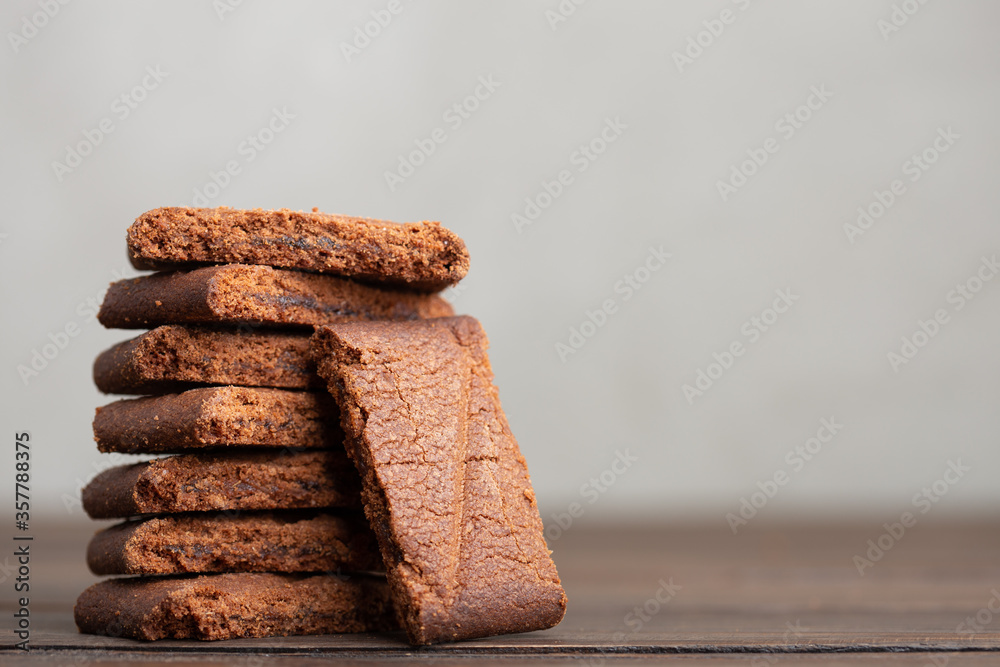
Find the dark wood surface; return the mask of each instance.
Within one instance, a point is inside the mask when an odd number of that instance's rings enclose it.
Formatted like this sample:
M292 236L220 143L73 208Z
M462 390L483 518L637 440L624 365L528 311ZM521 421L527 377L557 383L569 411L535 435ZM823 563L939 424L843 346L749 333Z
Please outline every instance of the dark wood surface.
M447 665L500 657L506 665L582 662L589 665L675 661L702 664L743 664L755 667L776 664L921 665L1000 664L1000 522L917 524L861 577L852 559L883 533L880 518L869 524L750 525L734 536L722 519L702 525L631 525L574 527L550 545L570 599L569 610L563 623L552 630L413 650L399 635L356 635L277 638L209 643L180 641L147 643L78 634L70 613L77 593L96 580L82 563L85 544L98 524L49 525L38 528L32 543L31 654L0 649L0 665L133 663L283 665L323 658L366 665L419 658ZM13 582L8 568L3 570L0 635L4 647L13 645ZM673 583L674 595L665 603L649 601L670 596L663 586ZM961 625L971 616L976 626ZM649 605L641 617L635 610Z

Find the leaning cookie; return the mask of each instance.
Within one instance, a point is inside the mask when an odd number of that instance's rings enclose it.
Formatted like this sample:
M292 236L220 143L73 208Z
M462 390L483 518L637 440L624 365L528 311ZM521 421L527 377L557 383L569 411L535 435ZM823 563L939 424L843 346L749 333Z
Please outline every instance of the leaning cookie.
M321 328L313 338L319 373L340 405L347 450L362 477L364 509L379 540L392 595L411 644L424 644L543 629L557 625L565 614L566 598L542 533L543 528L525 462L501 408L487 354L487 339L479 322L469 316L402 323L384 322L349 323Z
M289 575L258 573L228 573L193 577L120 578L103 581L85 590L78 599L74 611L75 620L80 632L143 640L178 639L216 640L240 638L395 630L396 624L384 579L373 575L353 575L346 577L335 575Z

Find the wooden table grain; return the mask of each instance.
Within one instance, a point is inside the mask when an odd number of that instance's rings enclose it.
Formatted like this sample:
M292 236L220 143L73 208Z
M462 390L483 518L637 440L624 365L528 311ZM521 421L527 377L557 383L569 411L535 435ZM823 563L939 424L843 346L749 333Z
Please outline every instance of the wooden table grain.
M418 660L446 665L497 659L508 665L574 663L598 666L618 662L639 665L669 661L702 665L733 664L761 667L778 664L917 665L1000 665L1000 521L921 524L910 529L860 573L858 562L885 531L880 519L868 523L750 524L734 535L722 519L717 522L680 525L630 524L574 526L550 544L570 601L566 619L556 628L546 631L415 649L406 644L401 634L272 638L220 642L164 641L148 643L78 634L70 614L76 594L98 579L87 572L83 559L85 545L98 523L48 524L39 529L32 544L30 653L13 650L14 590L9 558L0 567L2 608L0 665L53 664L281 665L334 660L347 664L382 664Z

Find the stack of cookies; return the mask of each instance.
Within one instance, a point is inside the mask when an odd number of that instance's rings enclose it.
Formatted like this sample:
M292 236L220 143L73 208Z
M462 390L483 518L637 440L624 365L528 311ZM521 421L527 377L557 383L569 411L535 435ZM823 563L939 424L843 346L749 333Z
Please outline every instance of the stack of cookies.
M469 258L462 240L436 223L405 224L293 211L165 208L147 212L129 228L128 243L133 265L160 272L111 285L98 318L106 327L151 329L102 353L95 363L94 382L106 393L143 395L98 408L93 430L100 451L168 456L104 471L83 490L83 505L92 518L126 520L95 535L88 549L88 564L97 575L123 575L97 584L81 594L74 614L81 631L142 639L185 638L209 639L404 629L411 643L422 644L552 627L564 616L565 597L545 541L525 463L500 407L481 325L471 317L457 317L437 292L464 277Z

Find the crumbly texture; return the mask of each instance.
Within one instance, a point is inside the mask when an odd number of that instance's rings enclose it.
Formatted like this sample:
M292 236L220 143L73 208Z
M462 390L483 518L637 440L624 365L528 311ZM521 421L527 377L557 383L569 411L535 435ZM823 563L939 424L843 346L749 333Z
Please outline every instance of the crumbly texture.
M428 291L436 291L461 280L469 269L469 256L465 243L454 233L435 222L399 224L385 221L312 212L281 210L167 207L149 211L140 216L128 230L128 246L133 265L143 269L195 262L257 264L316 271Z
M77 627L84 633L145 640L175 639L219 640L241 638L392 630L396 628L385 580L376 576L299 575L254 573L229 573L190 577L122 578L103 581L85 590L78 599L74 611Z
M227 572L279 572L283 573L359 571L380 571L384 569L374 535L362 515L343 516L307 510L292 510L284 512L249 512L234 514L203 513L157 517L122 523L98 532L88 546L87 561L92 573L99 575L148 575Z
M99 391L116 394L155 394L179 391L205 385L230 385L300 389L323 387L311 362L308 332L236 331L196 326L165 325L114 346L99 355L94 365L93 377Z
M99 322L109 328L149 328L167 324L242 324L276 326L308 327L344 321L373 320L405 320L452 315L453 311L448 303L438 295L376 288L339 277L261 266L232 264L185 271L166 272L115 282L108 289L98 315Z
M298 508L355 507L360 506L360 479L342 451L284 452L272 453L236 453L223 455L193 454L174 456L136 464L114 467L99 474L82 490L82 504L89 516L94 519L125 518L136 515L219 510L268 510Z
M469 316L408 323L373 322L322 327L313 338L319 371L340 405L348 452L362 476L365 511L379 541L397 610L411 643L422 644L549 628L561 621L567 600L543 536L543 529L525 463L500 406L487 354L487 339L479 323Z
M93 426L94 436L100 451L130 453L167 453L210 447L251 446L311 448L341 447L344 438L338 422L339 412L334 401L325 393L228 386L193 389L182 393L122 400L97 408Z

